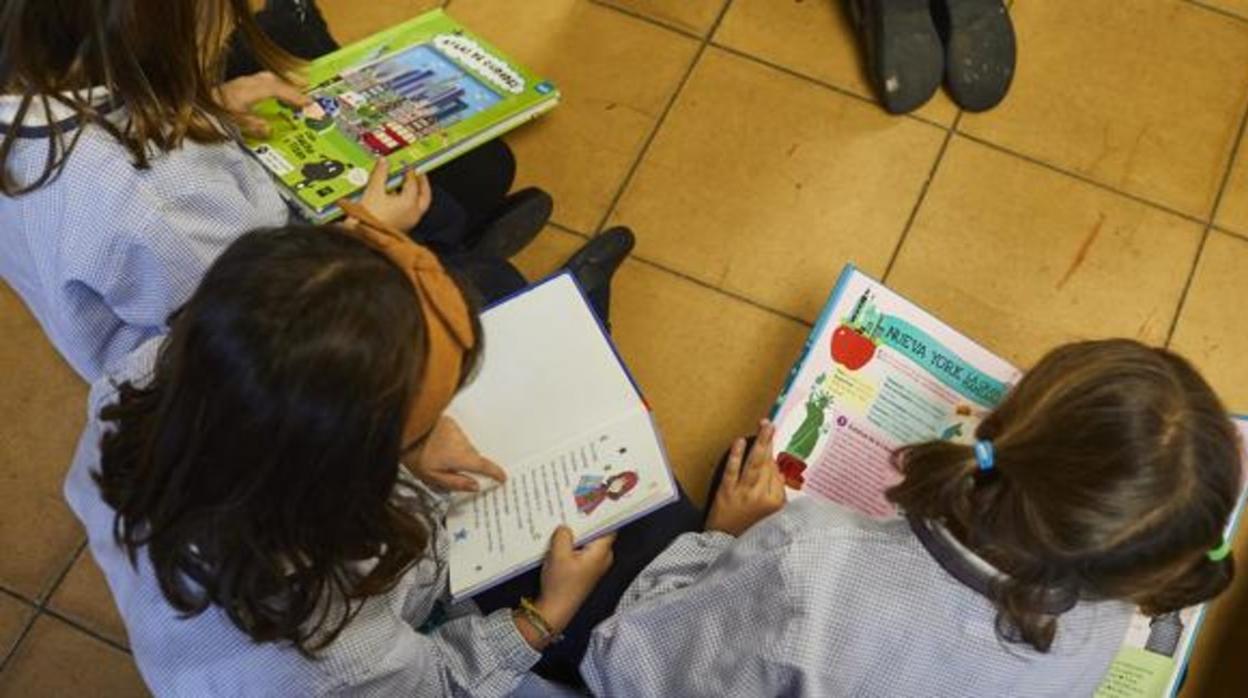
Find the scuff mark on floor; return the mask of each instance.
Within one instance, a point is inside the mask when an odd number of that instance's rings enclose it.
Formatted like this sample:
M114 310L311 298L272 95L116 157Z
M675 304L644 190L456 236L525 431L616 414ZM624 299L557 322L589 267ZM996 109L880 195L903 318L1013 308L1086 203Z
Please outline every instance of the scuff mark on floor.
M1070 280L1086 260L1092 246L1100 234L1106 219L1106 213L1100 213L1097 222L1089 232L1078 249L1067 271L1056 284L1056 289L1060 291Z

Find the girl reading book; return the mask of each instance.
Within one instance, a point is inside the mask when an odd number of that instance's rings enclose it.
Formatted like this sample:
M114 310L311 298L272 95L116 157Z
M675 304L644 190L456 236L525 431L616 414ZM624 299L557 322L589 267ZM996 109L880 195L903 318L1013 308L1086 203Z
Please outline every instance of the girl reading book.
M1240 493L1241 446L1223 405L1189 362L1174 354L1125 339L1067 344L1044 357L978 426L973 447L938 441L907 446L893 456L903 479L886 494L905 516L874 520L809 495L785 505L780 471L771 457L775 427L765 423L747 457L745 441L737 441L726 460L704 533L683 535L642 573L625 594L615 615L597 628L581 670L591 688L602 695L885 695L1092 696L1121 645L1135 607L1158 616L1211 599L1229 586L1234 568L1223 533Z
M135 660L153 692L165 695L504 695L531 678L528 671L567 626L612 561L611 540L606 537L575 551L566 528L554 533L539 592L486 615L471 607L449 609L449 619L422 633L417 628L443 614L449 541L440 521L447 491L476 489L466 472L503 480L504 472L477 453L461 430L441 413L472 371L482 346L476 312L432 253L354 208L362 218L351 233L332 227L292 227L245 234L218 257L165 336L150 340L91 390L91 416L66 483L66 497L88 531L92 555L104 572L126 625Z
M287 224L291 215L266 171L232 140L237 133L264 127L248 112L253 104L272 96L299 107L309 101L299 90L270 71L224 79L226 64L285 71L294 61L257 28L247 0L4 0L0 28L0 275L23 299L59 351L83 377L92 380L146 340L164 331L168 314L186 300L210 263L235 239L250 229ZM486 296L501 296L524 282L503 260L532 239L550 214L550 197L535 189L507 196L516 168L510 152L497 142L470 153L426 179L409 176L400 193L387 198L383 180L367 202L388 224L413 227L416 238L437 244ZM271 0L262 17L288 47L305 59L335 47L311 3Z

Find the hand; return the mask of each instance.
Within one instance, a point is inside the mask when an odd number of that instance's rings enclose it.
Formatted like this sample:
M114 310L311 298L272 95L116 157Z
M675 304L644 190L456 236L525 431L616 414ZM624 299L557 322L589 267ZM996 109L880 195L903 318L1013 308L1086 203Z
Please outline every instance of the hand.
M472 473L486 476L500 483L506 482L506 473L497 464L481 455L454 419L442 415L421 446L412 466L412 474L424 482L450 491L473 492L480 490L477 481L462 473Z
M752 449L743 464L745 440L740 438L734 443L724 470L722 481L716 493L706 525L707 530L717 530L738 537L756 523L782 508L786 502L783 477L771 453L776 426L763 419Z
M388 177L389 166L386 158L379 158L375 164L361 198L360 204L383 223L398 231L406 231L415 227L429 209L432 199L432 190L428 179L424 174L418 175L412 170L408 170L399 189L389 193L386 188Z
M250 111L259 102L269 98L275 98L292 108L301 108L311 103L311 99L303 93L300 87L270 72L266 71L228 81L218 88L217 95L219 103L231 112L235 121L245 136L256 138L261 138L268 135L269 127L265 120Z
M551 545L541 570L541 593L535 604L544 619L552 626L552 630L557 633L566 628L586 598L613 563L612 545L615 539L615 533L594 540L578 550L573 547L574 533L566 526L561 526L552 534Z

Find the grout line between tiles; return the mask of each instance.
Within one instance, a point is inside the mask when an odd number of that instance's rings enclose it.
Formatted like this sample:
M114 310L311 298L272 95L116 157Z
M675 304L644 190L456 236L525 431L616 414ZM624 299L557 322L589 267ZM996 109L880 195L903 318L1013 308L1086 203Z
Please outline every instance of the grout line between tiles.
M593 231L594 236L601 231L610 219L644 159L671 111L685 88L710 43L709 37L715 33L720 23L731 7L733 0L727 0L716 19L708 31L707 37L702 39L686 70L646 138L600 220Z
M720 288L702 280L658 262L633 254L627 260L656 269L732 300L741 302L754 308L775 316L798 323L808 328L813 326L811 322L800 317L766 305L742 295ZM550 222L549 226L580 238L589 240L593 237L558 223Z
M70 560L63 567L48 587L46 591L38 600L38 605L41 610L46 608L54 595L82 554L87 547L87 542L84 540L76 549Z
M1165 205L1116 188L1082 174L1065 169L1061 167L1029 155L1014 150L969 133L958 130L957 135L971 141L1052 171L1072 178L1100 189L1148 206L1189 221L1205 225L1209 225L1209 220L1177 210Z
M1248 242L1248 234L1243 233L1219 226L1213 226L1213 230L1231 237Z
M6 591L3 595L13 596L20 602L27 606L31 606L34 613L32 613L11 644L6 648L0 648L3 652L0 655L0 675L4 672L11 660L30 632L41 611L36 605L29 602L21 597Z
M670 30L698 41L705 41L706 37L683 27L667 23L633 10L600 0L590 0L591 3L610 10L615 11L663 29Z
M883 111L883 107L875 99L856 93L845 88L810 75L721 43L709 41L709 45L738 57L772 69L803 81L819 86L855 100L869 104ZM949 131L952 127L927 118L913 112L894 116L933 126L942 130Z
M129 648L113 639L108 637L76 620L68 616L50 608L45 608L43 614L56 619L110 646L115 649L128 655L132 654Z
M1206 4L1197 0L1187 0L1188 4L1195 6L1209 12L1217 14L1242 22L1248 22L1248 17L1242 16L1232 11Z
M887 284L889 277L920 211L945 155L954 136L957 131L957 127L962 117L963 112L959 111L950 130L946 133L945 137L927 177L921 188L917 198L881 277L880 282Z
M1242 116L1237 134L1231 146L1231 154L1212 208L1209 221L1204 230L1198 249L1182 291L1177 306L1166 335L1164 346L1170 346L1182 315L1208 241L1215 229L1215 223L1223 200L1232 178L1248 124L1248 108Z

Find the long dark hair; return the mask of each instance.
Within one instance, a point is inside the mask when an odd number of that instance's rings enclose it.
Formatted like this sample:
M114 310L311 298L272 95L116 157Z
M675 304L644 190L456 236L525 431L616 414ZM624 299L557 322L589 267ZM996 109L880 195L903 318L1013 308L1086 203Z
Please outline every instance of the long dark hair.
M231 115L216 99L216 88L221 84L230 32L236 30L264 66L283 71L297 63L264 36L251 16L248 0L0 0L0 84L5 92L22 98L0 144L0 193L12 197L40 188L57 177L87 123L102 128L126 147L138 168L147 168L153 148L165 152L176 148L188 139L203 143L224 141L228 136L220 125ZM21 136L23 121L32 113L47 117L50 129L42 171L29 182L17 182L9 172L12 154ZM73 112L76 124L64 128L51 116L55 104ZM93 86L109 90L109 105L93 104L84 91ZM109 119L109 106L125 104L125 120Z
M178 610L194 616L214 604L238 627L257 641L288 640L307 654L328 645L359 609L359 599L386 591L431 549L432 524L422 500L399 502L404 423L426 354L425 321L409 279L379 254L352 238L328 228L293 227L245 234L215 262L190 300L176 315L148 383L119 385L118 400L101 411L106 427L97 481L105 501L116 510L115 537L132 558L147 553L165 598Z
M909 514L943 522L960 538L1009 575L995 590L999 632L1047 652L1056 634L1057 618L1044 614L1042 600L1051 593L1131 601L1152 615L1172 611L1210 599L1226 588L1233 577L1233 560L1212 561L1206 552L1218 546L1240 491L1241 461L1238 438L1222 404L1191 364L1173 353L1123 339L1068 344L1047 354L978 427L976 437L994 442L996 469L980 475L971 447L934 441L902 448L893 458L905 479L887 492L889 498Z

